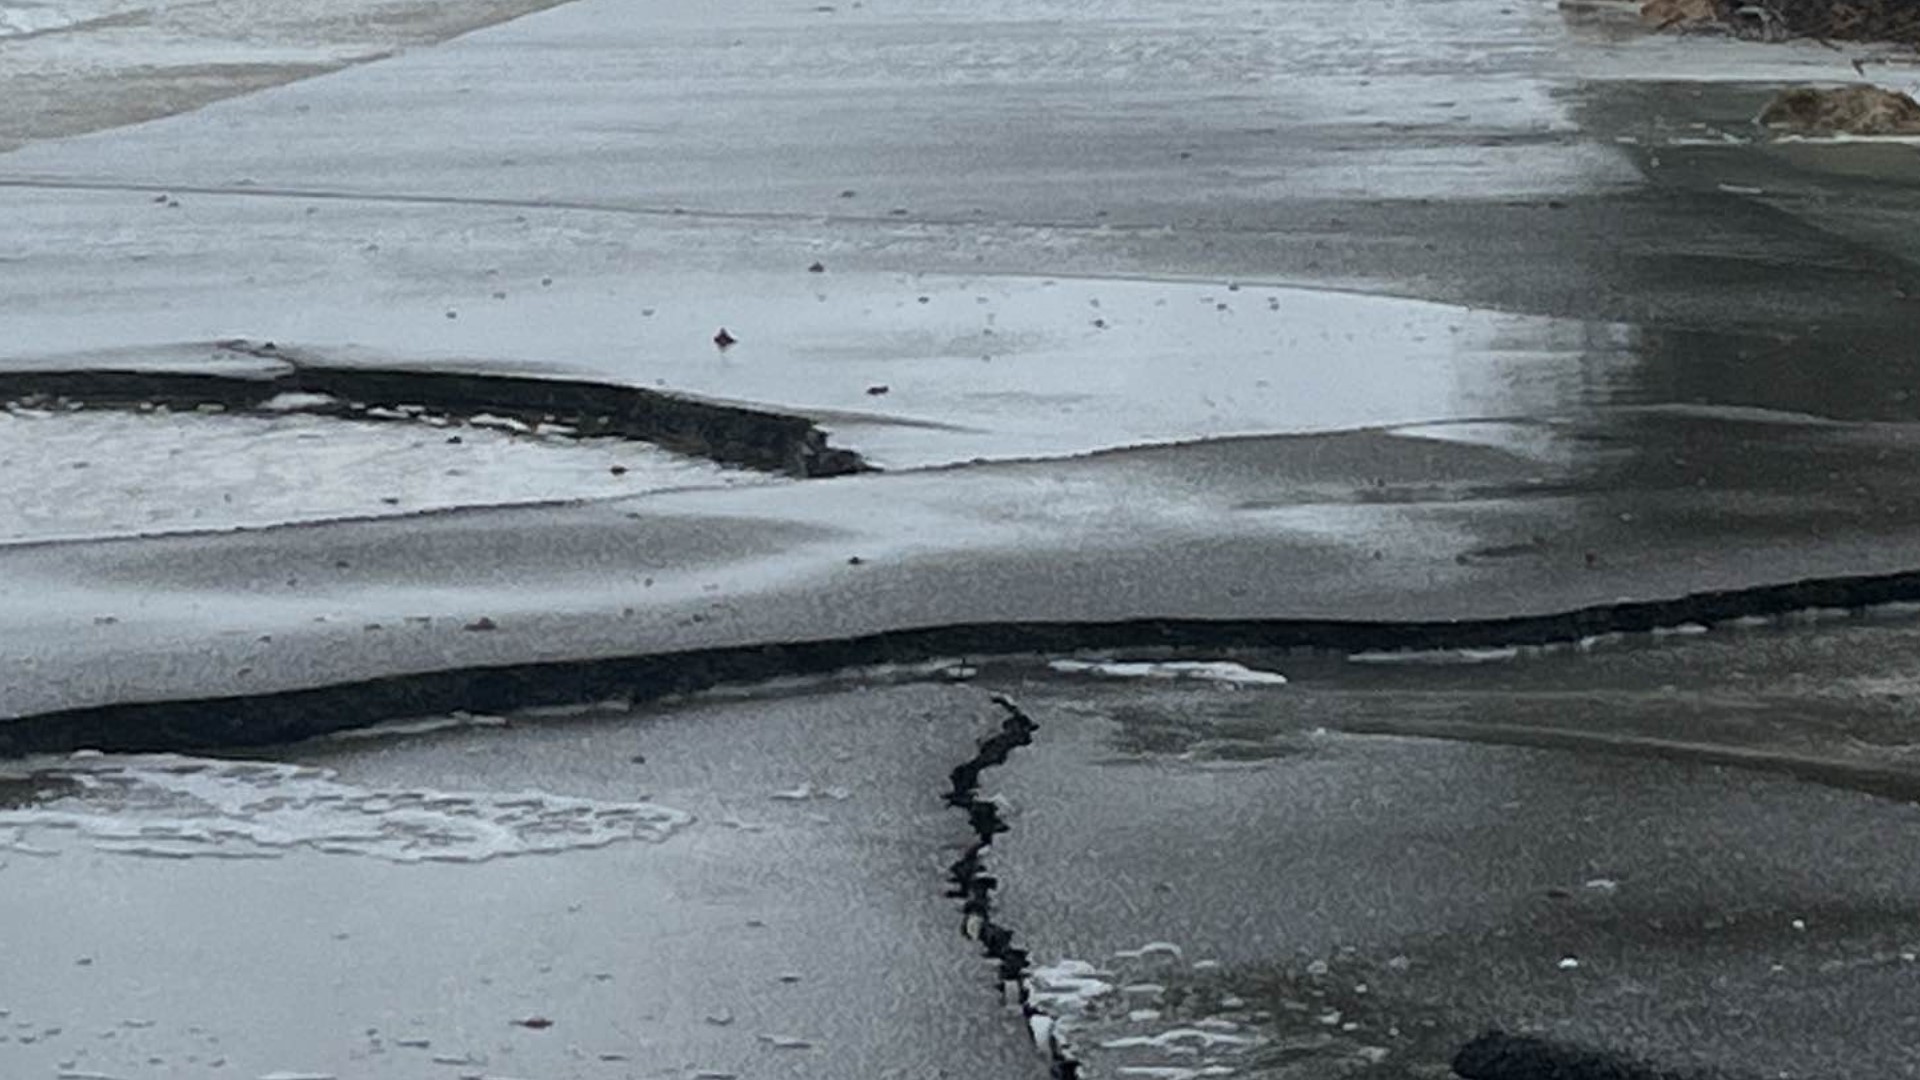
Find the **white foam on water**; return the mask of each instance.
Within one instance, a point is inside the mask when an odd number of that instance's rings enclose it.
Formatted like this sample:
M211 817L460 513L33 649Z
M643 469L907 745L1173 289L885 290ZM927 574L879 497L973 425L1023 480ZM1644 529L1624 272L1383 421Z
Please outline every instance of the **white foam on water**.
M1107 980L1112 975L1087 962L1073 959L1063 959L1051 964L1035 968L1028 973L1029 1004L1058 1018L1086 1012L1097 1000L1114 993L1114 985Z
M1153 1035L1126 1036L1101 1042L1102 1049L1148 1048L1162 1050L1176 1050L1180 1048L1211 1050L1217 1046L1246 1047L1256 1046L1259 1040L1252 1036L1224 1033L1194 1026L1173 1028Z
M1505 647L1394 651L1390 650L1365 651L1349 654L1346 659L1351 663L1383 665L1437 665L1497 663L1515 660L1523 654L1520 646Z
M398 863L435 861L472 863L505 857L601 847L627 840L662 841L692 821L690 813L646 802L609 802L530 791L515 793L366 789L339 782L331 770L275 763L226 761L159 754L72 759L44 772L74 781L82 790L38 806L0 811L0 829L74 829L98 850L158 858L273 858L295 850L367 856Z
M262 411L275 413L299 411L334 406L340 404L339 399L327 394L310 392L289 391L280 393L262 403L258 408Z
M1280 673L1251 669L1237 663L1222 661L1173 661L1151 662L1089 661L1061 659L1048 663L1053 671L1069 674L1083 674L1115 678L1160 679L1189 679L1238 685L1285 685L1289 680Z
M773 800L797 802L824 799L843 801L851 797L851 791L845 787L833 786L820 788L807 781L793 788L775 791L768 797Z
M342 729L318 737L321 741L348 742L387 738L401 738L475 727L505 727L509 722L505 717L457 712L445 716L386 721L362 727Z
M1132 949L1118 950L1112 954L1117 959L1137 959L1153 955L1164 955L1176 958L1182 957L1183 951L1179 945L1165 941L1153 941Z

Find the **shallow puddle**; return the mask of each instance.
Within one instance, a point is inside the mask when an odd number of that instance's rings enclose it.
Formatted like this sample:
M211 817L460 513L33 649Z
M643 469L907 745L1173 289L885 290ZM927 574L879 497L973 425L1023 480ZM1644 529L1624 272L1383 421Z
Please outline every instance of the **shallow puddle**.
M348 422L303 415L257 416L165 412L55 411L15 407L0 412L0 499L11 511L0 525L0 541L247 527L342 517L403 514L450 507L632 495L669 488L776 482L774 478L671 453L649 444L615 439L584 440L506 430L504 426L432 425L426 421Z

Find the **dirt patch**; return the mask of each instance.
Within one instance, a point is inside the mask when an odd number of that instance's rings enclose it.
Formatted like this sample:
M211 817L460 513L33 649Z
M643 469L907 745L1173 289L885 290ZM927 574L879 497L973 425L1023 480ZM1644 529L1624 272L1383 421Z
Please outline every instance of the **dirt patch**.
M1906 94L1862 84L1833 88L1793 88L1781 92L1759 114L1758 123L1778 131L1801 134L1901 135L1920 134L1920 104Z
M1658 29L1726 32L1749 39L1773 41L1804 38L1826 41L1867 41L1920 44L1920 3L1915 0L1754 0L1735 3L1728 0L1646 0L1641 9L1643 20Z
M1641 8L1642 20L1658 29L1699 29L1719 26L1724 16L1720 5L1714 0L1648 0Z

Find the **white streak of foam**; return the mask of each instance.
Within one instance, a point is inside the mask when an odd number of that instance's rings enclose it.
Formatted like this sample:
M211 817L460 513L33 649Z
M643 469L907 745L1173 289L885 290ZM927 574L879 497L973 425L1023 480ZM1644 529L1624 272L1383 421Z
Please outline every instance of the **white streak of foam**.
M363 727L344 729L319 737L329 741L352 741L415 736L471 727L505 727L509 722L505 717L459 712L442 717L387 721Z
M1150 1048L1165 1051L1183 1048L1209 1050L1217 1046L1241 1048L1257 1045L1259 1040L1251 1036L1232 1034L1195 1027L1179 1027L1150 1036L1142 1035L1121 1037L1102 1042L1101 1046L1106 1049Z
M616 803L531 791L514 794L423 790L376 791L339 783L330 770L273 763L226 762L167 755L139 755L70 761L57 771L78 783L83 791L39 806L0 811L0 828L69 828L92 841L98 850L157 858L274 857L293 849L368 856L399 863L484 861L493 858L600 847L626 840L663 840L693 820L687 813L648 802Z
M1119 950L1112 954L1117 959L1138 959L1153 955L1164 955L1176 958L1182 957L1183 951L1179 945L1165 941L1151 941L1136 948Z
M1505 662L1518 659L1522 654L1519 646L1506 647L1392 651L1388 650L1356 652L1347 657L1348 662L1381 665L1404 664L1417 665L1480 664Z
M1063 959L1051 964L1033 969L1028 975L1029 1004L1057 1018L1086 1013L1097 1000L1114 992L1109 973L1081 960Z
M339 399L327 394L310 392L281 392L258 406L260 410L270 412L290 412L329 407L340 404Z
M1058 673L1083 674L1115 678L1158 679L1189 679L1238 685L1284 685L1289 681L1281 673L1251 669L1237 663L1222 661L1172 661L1150 662L1089 661L1063 659L1050 662L1049 667Z
M1054 1031L1057 1022L1050 1016L1040 1013L1036 1013L1028 1017L1030 1035L1037 1049L1046 1055L1055 1052Z

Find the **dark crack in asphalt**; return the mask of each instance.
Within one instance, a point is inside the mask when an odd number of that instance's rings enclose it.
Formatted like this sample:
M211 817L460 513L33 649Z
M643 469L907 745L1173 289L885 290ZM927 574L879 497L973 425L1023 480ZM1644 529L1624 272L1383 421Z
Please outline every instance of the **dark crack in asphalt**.
M630 438L727 464L810 479L875 470L856 452L829 446L827 434L807 417L638 387L563 378L330 364L285 346L232 339L209 346L216 355L264 361L261 369L237 373L97 368L0 371L0 403L93 408L295 412L357 420L501 417L531 426L556 425L568 436ZM264 409L276 396L295 393L316 396L316 400L288 409Z
M1015 749L1030 744L1039 726L1009 697L995 693L991 700L1006 713L1000 730L981 742L975 756L952 769L947 803L966 812L974 838L949 869L951 887L947 896L961 901L964 934L981 945L984 954L995 962L1003 993L1015 996L1037 1042L1049 1060L1050 1075L1056 1080L1078 1080L1079 1065L1054 1036L1051 1016L1046 1025L1033 1026L1033 1018L1044 1015L1030 1003L1026 982L1030 964L1029 952L1017 945L1013 929L995 920L993 899L998 880L986 870L985 857L995 837L1010 830L997 802L981 796L979 789L982 772L1006 763Z
M1246 650L1339 653L1542 645L1691 624L1710 624L1824 608L1861 612L1880 604L1920 601L1920 570L1892 574L1826 578L1497 619L1385 622L1348 620L1147 618L1115 621L999 622L926 626L839 639L767 641L649 654L435 669L289 690L171 700L125 701L19 715L0 722L0 757L88 748L114 752L211 748L282 743L384 721L457 712L494 713L622 698L641 701L778 678L826 675L869 667L922 664L952 657L1067 655L1083 651L1152 650L1156 656L1217 656Z

